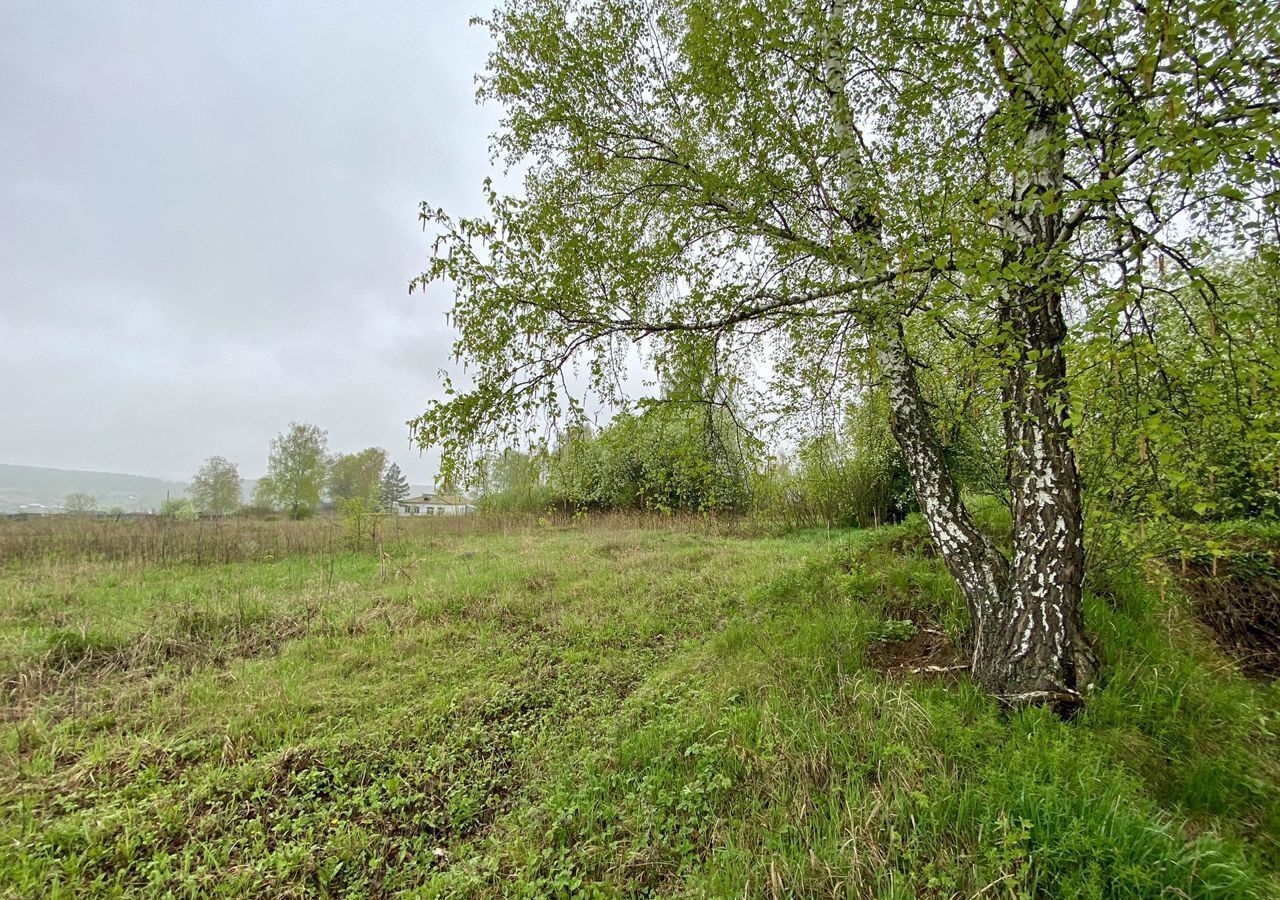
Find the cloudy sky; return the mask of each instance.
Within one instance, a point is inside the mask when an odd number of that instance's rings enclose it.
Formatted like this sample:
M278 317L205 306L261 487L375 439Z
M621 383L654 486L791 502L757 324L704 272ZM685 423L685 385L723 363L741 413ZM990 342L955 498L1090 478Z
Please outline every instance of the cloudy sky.
M238 461L246 478L264 472L268 440L295 418L327 428L333 451L384 445L416 484L432 480L434 460L409 447L405 422L438 393L439 369L450 365L446 289L407 296L407 281L422 269L430 246L415 217L421 199L462 214L478 212L497 110L474 105L474 76L484 65L489 35L467 21L491 3L456 0L0 0L0 462L122 472L185 479L212 453Z

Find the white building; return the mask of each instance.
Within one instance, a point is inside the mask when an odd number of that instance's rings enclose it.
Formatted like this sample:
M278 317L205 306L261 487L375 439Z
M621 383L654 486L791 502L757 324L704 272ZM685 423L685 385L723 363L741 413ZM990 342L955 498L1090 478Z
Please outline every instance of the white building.
M465 497L428 493L408 497L396 501L393 508L396 515L415 516L450 516L471 514L477 510Z

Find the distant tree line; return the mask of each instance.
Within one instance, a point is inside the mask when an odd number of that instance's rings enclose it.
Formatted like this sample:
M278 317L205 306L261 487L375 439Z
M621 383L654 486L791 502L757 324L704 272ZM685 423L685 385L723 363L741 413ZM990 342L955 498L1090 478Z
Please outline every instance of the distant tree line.
M289 428L271 441L266 475L257 482L253 505L269 509L282 509L293 518L302 518L312 515L320 502L327 475L327 433L313 424L293 422Z
M342 508L357 505L366 510L389 510L395 502L408 495L410 486L398 465L389 461L385 449L372 447L353 453L329 454L327 433L313 424L294 422L271 442L267 473L257 484L254 494L254 505L261 508L284 511L293 518L304 518L314 514L324 500Z
M327 433L313 424L294 422L271 441L266 475L256 483L251 506L261 511L281 512L298 519L311 516L326 502L343 509L358 508L367 513L387 511L409 494L410 486L399 465L389 462L385 449L372 447L353 453L329 454ZM244 510L241 478L237 464L217 454L206 459L192 478L187 497L170 497L160 506L159 515L174 519L219 518L237 514ZM61 506L67 514L89 515L102 512L97 497L78 490L67 494Z
M261 511L282 512L293 518L312 517L325 501L339 508L357 503L368 512L388 511L411 490L400 466L388 461L387 450L371 446L354 453L329 454L329 434L307 422L289 422L288 428L272 439L265 475L253 490L252 507ZM169 497L160 507L159 514L168 518L223 518L244 511L243 489L238 465L222 456L210 456L191 478L187 497ZM104 512L95 496L79 489L63 498L63 511L77 516Z

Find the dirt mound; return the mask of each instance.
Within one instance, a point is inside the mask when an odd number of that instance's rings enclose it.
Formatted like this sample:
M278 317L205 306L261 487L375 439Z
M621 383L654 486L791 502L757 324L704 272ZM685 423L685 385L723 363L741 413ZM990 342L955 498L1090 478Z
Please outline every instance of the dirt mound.
M1189 564L1181 572L1180 583L1192 599L1197 617L1209 629L1220 646L1237 661L1243 670L1256 677L1276 678L1280 673L1280 572L1269 565L1249 565L1247 561L1216 565L1198 563Z
M958 674L968 668L959 651L947 635L936 624L914 612L908 618L885 622L885 634L867 647L866 662L879 671L899 677L910 675L954 680Z

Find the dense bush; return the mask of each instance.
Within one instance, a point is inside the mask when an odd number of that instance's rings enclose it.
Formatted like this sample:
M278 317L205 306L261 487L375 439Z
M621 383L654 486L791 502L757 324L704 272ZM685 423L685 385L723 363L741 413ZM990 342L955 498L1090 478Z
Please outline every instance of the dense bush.
M727 412L713 405L665 400L648 405L638 413L621 413L598 432L582 421L570 426L552 450L526 453L509 448L486 459L480 467L478 482L481 509L492 512L543 512L553 508L573 510L738 511L747 507L753 466L750 439L742 436Z
M1220 265L1211 284L1178 284L1170 279L1168 289L1137 294L1122 293L1091 320L1079 339L1074 389L1081 402L1076 403L1082 469L1093 500L1115 513L1145 517L1155 514L1210 519L1280 515L1280 267L1272 254L1257 259Z
M725 409L699 403L656 403L637 414L620 414L605 428L594 434L584 426L571 430L550 460L550 484L556 496L568 505L582 509L627 509L725 511L741 510L748 505L752 464L749 448Z

